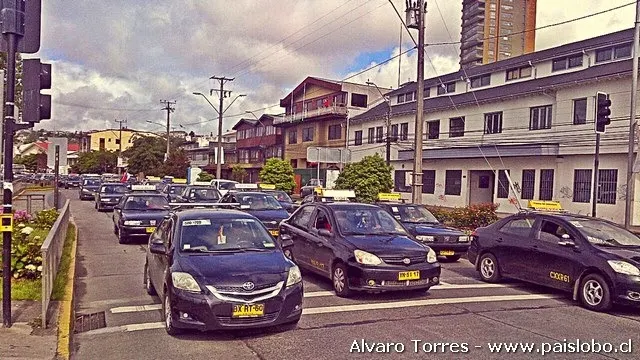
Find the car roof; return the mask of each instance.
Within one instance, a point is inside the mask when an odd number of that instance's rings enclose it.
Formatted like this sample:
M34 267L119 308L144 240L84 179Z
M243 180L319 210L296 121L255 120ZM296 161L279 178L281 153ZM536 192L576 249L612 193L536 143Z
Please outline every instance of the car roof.
M149 190L150 191L133 191L127 194L127 196L131 197L132 196L146 196L144 197L153 196L162 198L166 198L164 194Z
M263 195L272 196L268 194L264 194L266 193L262 191L238 191L236 192L231 192L229 193L236 194L242 194L242 196L251 195Z
M328 207L336 209L348 209L346 210L353 209L379 209L379 207L375 205L371 204L362 203L344 202L330 202L328 203L316 202L313 204L322 204Z
M194 208L190 209L185 209L174 212L179 220L188 220L197 219L205 217L210 218L233 219L243 218L248 219L254 219L253 216L245 212L237 210L223 209L201 208Z
M125 183L115 182L104 182L100 185L113 185L126 186L126 184Z

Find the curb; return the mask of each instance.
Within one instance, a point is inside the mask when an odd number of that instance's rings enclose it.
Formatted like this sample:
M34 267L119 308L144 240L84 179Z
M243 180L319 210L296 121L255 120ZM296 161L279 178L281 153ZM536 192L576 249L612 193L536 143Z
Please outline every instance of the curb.
M64 298L60 303L60 310L58 316L57 353L58 359L68 360L70 357L70 341L72 329L75 280L76 262L78 235L78 227L73 218L70 218L69 222L75 226L75 240L73 243L70 254L71 258L67 283L65 287Z

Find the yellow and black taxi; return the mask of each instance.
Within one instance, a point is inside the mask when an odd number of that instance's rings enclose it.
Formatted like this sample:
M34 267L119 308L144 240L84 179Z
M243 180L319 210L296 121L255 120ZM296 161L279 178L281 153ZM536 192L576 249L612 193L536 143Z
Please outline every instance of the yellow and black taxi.
M132 192L126 194L116 206L112 217L114 230L120 244L128 243L131 238L145 238L155 231L157 225L169 214L170 208L170 204L164 196L164 195L156 191L154 185L132 185Z
M186 203L217 203L221 199L221 195L219 191L213 186L206 182L194 182L194 183L185 187L182 192L179 196L175 197L175 202Z
M320 188L315 190L313 194L308 195L301 200L301 204L304 204L316 202L326 203L333 202L356 202L356 193L352 190L344 190L324 189Z
M86 175L82 177L82 180L79 186L79 200L94 200L94 196L100 187L101 179L99 175L93 176L86 176Z
M260 190L276 198L276 199L281 205L288 213L293 213L297 209L299 205L295 203L291 197L285 191L276 189L276 186L273 184L258 184Z
M395 218L402 223L407 230L418 240L427 244L440 256L444 257L450 261L458 261L462 255L465 255L470 245L470 237L463 232L457 229L445 226L439 222L431 212L421 205L402 202L401 194L397 193L379 193L376 204L387 211Z
M109 182L107 183L102 183L98 189L95 193L95 202L94 207L99 211L108 210L112 210L119 202L124 194L128 192L129 188L127 184L115 182Z
M227 208L234 208L251 214L260 220L266 226L270 233L276 238L279 234L279 226L281 221L288 218L290 215L272 195L261 192L239 191L228 191L219 202Z
M175 335L186 329L206 331L213 330L257 328L281 325L296 325L302 313L303 287L301 273L298 267L284 256L282 249L259 220L252 215L235 210L219 209L184 209L170 213L150 237L144 270L145 288L150 295L158 294L162 301L164 326L168 334Z
M303 205L288 219L281 223L279 240L283 244L291 242L292 246L284 252L288 256L301 267L331 279L336 296L347 297L354 290L374 291L427 289L439 283L441 269L435 252L427 246L413 239L400 223L384 210L374 205L348 202L334 202L332 203L312 203Z
M168 183L163 185L162 189L160 190L166 197L169 202L175 202L179 201L179 197L188 185L185 183Z
M531 207L539 210L527 210L507 217L489 226L476 229L473 234L468 256L485 282L497 282L504 277L513 278L570 292L586 308L597 311L606 311L615 303L640 306L640 238L617 224L602 219L556 211L549 211L553 207L559 207L559 203L535 201Z

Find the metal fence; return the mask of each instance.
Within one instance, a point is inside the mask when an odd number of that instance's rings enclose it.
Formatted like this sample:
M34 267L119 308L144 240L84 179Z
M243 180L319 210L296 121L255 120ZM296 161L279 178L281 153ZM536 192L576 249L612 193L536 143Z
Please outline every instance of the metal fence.
M70 201L67 200L60 212L60 214L49 232L41 248L42 264L42 327L47 329L47 312L60 262L62 255L68 227L70 215Z

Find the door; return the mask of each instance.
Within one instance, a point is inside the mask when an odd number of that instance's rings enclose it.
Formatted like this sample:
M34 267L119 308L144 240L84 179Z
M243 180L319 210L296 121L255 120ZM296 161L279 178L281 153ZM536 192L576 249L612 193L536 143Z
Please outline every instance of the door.
M579 237L575 234L573 230L559 221L551 218L541 218L535 229L535 242L533 246L533 262L530 268L535 272L534 277L536 283L564 290L571 291L572 285L579 274L581 259L581 253L579 241ZM573 242L577 247L562 245L560 243L564 243ZM569 239L563 238L564 233L568 235Z
M471 170L469 173L469 204L491 203L493 202L494 178L495 174L491 171L483 171Z
M308 244L309 239L307 239L311 218L315 209L315 205L306 205L296 212L288 222L289 226L285 227L287 233L291 236L293 243L292 252L294 260L300 265L307 268L311 268Z
M503 225L496 234L493 252L497 259L502 272L512 274L519 274L522 270L523 264L529 261L527 258L527 252L530 248L533 238L533 227L535 219L533 216L524 216L515 218Z
M165 295L161 293L164 286L165 276L168 270L168 255L149 253L149 261L148 265L150 270L150 277L156 290L157 290L159 295ZM165 219L150 237L149 244L153 242L161 242L165 245L165 249L169 249L167 236L167 232L170 226L171 219Z
M307 244L309 251L309 260L311 265L315 271L328 276L331 270L331 264L335 256L334 255L332 240L330 237L320 236L319 230L327 230L333 233L334 226L331 223L327 212L323 209L318 208L312 218L313 218L312 224L309 231Z

